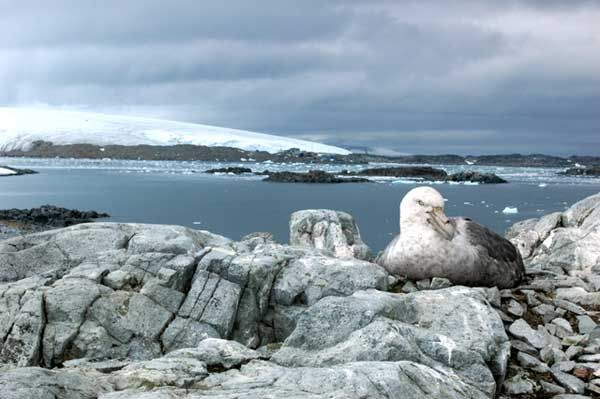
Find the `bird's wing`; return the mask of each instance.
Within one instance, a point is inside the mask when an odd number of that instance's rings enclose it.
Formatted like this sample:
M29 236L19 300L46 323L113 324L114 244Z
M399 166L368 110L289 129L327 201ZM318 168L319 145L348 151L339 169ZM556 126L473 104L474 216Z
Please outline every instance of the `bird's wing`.
M511 242L486 227L479 224L468 219L459 218L456 220L457 226L457 233L464 236L469 244L475 248L479 254L477 263L484 276L484 280L491 281L503 281L497 285L502 288L507 288L513 286L522 280L525 273L523 262L519 252Z
M464 228L460 229L462 234L466 234L469 242L476 247L481 247L485 249L490 257L499 261L512 262L516 262L520 260L520 254L511 242L488 228L470 220L471 219L462 219Z

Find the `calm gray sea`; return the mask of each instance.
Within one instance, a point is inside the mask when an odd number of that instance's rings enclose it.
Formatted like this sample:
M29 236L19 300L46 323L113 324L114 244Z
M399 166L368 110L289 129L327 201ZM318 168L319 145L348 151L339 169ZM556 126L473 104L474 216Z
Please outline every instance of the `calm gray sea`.
M260 181L257 177L211 176L199 172L211 167L224 165L186 162L101 161L16 159L0 158L0 165L35 168L41 174L26 176L0 178L0 208L25 208L49 204L71 208L105 211L112 215L109 221L173 224L208 230L235 239L252 232L261 231L273 232L280 242L288 242L288 217L294 210L314 208L336 209L348 212L356 217L364 240L376 250L382 249L398 231L398 206L403 194L420 183L403 180L383 180L377 183L320 185L270 183ZM578 200L600 191L600 179L570 178L557 176L554 169L506 168L486 168L468 167L468 169L491 170L508 179L511 183L503 185L489 185L437 184L433 185L446 197L446 213L451 216L467 216L502 233L514 222L564 209ZM256 170L307 170L307 165L244 164ZM336 165L323 165L326 170L339 170L347 167ZM501 213L507 207L517 207L518 214ZM465 167L447 166L449 172Z

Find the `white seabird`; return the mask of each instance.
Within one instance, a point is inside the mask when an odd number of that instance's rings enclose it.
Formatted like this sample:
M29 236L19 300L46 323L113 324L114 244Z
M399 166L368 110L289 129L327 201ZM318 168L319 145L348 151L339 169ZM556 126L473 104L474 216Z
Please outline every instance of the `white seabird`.
M436 277L447 278L455 284L474 286L496 286L500 288L509 288L518 285L524 275L524 266L520 254L511 242L485 227L465 218L448 218L444 213L444 199L438 191L430 187L417 187L405 195L400 206L400 233L387 247L376 261L394 275L407 277L414 280Z

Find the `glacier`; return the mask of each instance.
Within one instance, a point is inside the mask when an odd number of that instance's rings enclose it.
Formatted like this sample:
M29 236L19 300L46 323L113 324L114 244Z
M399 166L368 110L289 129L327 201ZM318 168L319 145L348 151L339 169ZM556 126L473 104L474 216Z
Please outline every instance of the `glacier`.
M201 145L210 147L219 146L231 147L249 151L264 151L272 153L293 148L316 153L348 155L350 151L337 147L309 141L241 130L198 124L148 118L46 108L0 107L0 152L15 150L27 151L35 141L43 140L58 145L76 144L119 145L129 146L138 145L146 145L167 146L181 144Z

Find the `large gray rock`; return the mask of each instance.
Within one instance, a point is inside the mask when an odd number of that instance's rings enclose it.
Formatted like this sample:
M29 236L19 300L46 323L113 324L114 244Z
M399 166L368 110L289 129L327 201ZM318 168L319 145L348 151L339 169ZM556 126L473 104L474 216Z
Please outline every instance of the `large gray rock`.
M373 290L358 292L348 297L328 297L320 301L301 316L295 329L279 351L272 357L272 361L282 365L296 367L303 366L320 367L357 361L410 361L429 367L443 367L451 369L465 381L489 395L493 395L496 388L496 380L501 383L506 372L505 368L510 346L500 318L487 302L482 290L456 287L453 288L402 295L381 292Z
M333 210L318 209L320 210L303 210L292 213L290 224L290 244L295 245L311 247L331 253L336 257L341 258L354 258L366 260L372 259L372 253L368 246L362 241L358 227L353 217L347 213Z
M247 398L295 398L310 399L325 398L350 399L369 398L377 399L444 398L486 398L490 397L471 385L464 383L451 370L444 368L436 369L408 361L392 362L356 362L337 366L318 368L307 367L297 368L288 368L275 365L269 362L254 361L242 367L240 371L236 370L210 376L202 381L203 390L194 392L192 397L199 398L207 397L222 399Z
M207 338L233 339L254 348L285 339L294 329L296 320L307 308L323 297L350 295L356 291L370 288L387 289L388 275L380 266L352 258L342 260L330 257L312 248L296 248L276 244L267 238L255 237L237 243L209 233L173 226L110 224L103 223L78 226L0 242L0 269L11 282L0 284L0 358L4 363L22 366L58 367L67 359L105 359L124 358L148 360L178 349L194 347ZM30 268L24 266L30 259L35 248L35 256L45 259L43 266ZM61 256L53 256L59 247ZM17 263L23 270L15 270ZM92 239L97 233L98 241Z
M530 269L539 270L546 270L556 273L578 274L592 281L598 272L591 269L600 265L600 247L596 244L600 239L600 193L584 199L576 203L563 213L553 213L538 219L532 219L520 222L511 227L507 233L508 238L519 248L526 266Z
M78 370L49 370L32 367L20 368L0 373L0 396L4 399L95 399L100 395L112 391L112 385L103 380L100 374L92 372L83 373Z

